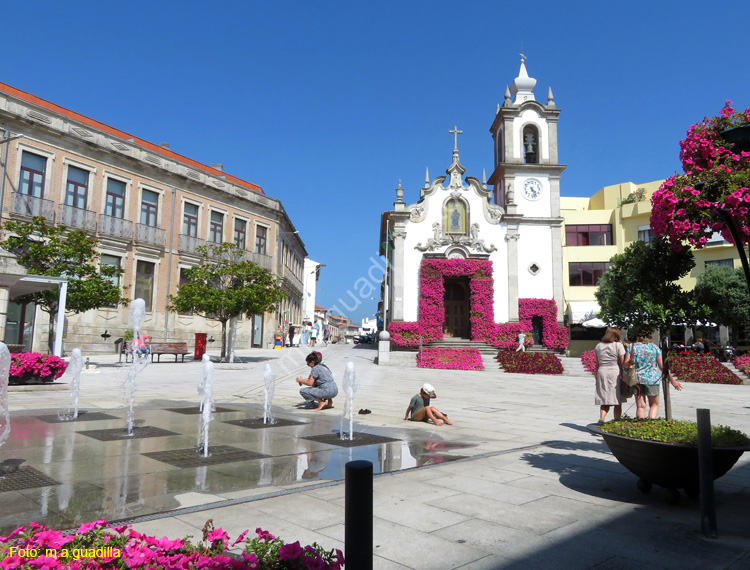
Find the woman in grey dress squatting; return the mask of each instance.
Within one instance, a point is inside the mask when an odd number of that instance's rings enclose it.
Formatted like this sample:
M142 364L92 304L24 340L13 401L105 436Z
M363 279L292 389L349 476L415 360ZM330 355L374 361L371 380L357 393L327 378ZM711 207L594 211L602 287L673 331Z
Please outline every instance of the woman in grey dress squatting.
M332 401L338 393L338 389L331 372L326 365L321 363L321 358L319 353L313 352L306 357L307 364L311 369L309 378L297 377L298 384L306 386L300 389L300 393L307 403L308 407L312 407L314 401L319 404L315 409L320 410L334 407Z
M607 414L611 406L615 406L613 413L615 419L620 419L622 408L622 399L619 385L619 381L625 353L624 347L620 341L620 331L613 328L608 328L604 336L595 348L595 352L597 363L596 381L595 404L600 405L600 414L599 423L604 423Z

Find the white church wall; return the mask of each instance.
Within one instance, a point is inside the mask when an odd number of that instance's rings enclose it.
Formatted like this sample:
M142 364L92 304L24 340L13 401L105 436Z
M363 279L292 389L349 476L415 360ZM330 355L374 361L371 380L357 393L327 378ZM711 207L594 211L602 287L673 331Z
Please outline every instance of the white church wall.
M519 230L521 237L518 241L518 272L519 298L554 298L553 283L553 256L551 243L552 235L550 226L532 226L524 225ZM540 270L534 275L529 269L532 264L536 264Z
M508 302L509 296L507 274L508 263L507 254L507 248L502 246L506 244L504 239L507 232L504 225L500 227L499 238L493 241L498 248L498 251L493 252L489 258L493 265L494 297L493 301L495 322L500 323L504 323L509 321L509 309Z

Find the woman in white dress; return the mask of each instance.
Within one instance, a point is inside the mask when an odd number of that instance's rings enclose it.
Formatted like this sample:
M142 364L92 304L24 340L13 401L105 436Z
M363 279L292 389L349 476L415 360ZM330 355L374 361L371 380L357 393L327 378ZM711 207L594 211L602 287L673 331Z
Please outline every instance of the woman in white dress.
M599 424L604 423L607 414L612 406L614 406L614 419L620 419L622 410L622 400L619 383L625 351L620 339L620 331L613 328L608 328L604 336L595 348L595 352L597 363L595 403L600 406L600 413Z

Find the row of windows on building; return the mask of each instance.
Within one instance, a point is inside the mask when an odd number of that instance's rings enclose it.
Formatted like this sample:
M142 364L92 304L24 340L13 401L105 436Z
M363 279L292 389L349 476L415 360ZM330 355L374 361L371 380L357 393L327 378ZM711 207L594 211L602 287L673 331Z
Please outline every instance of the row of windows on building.
M602 277L610 266L610 262L569 262L569 286L597 286ZM730 258L728 259L708 260L704 261L705 267L720 266L734 268L734 260Z
M34 198L44 199L45 180L47 167L47 158L27 151L23 151L20 173L19 193ZM69 207L85 210L89 201L90 171L72 165L68 165L64 198L64 204ZM104 210L104 215L124 220L127 183L107 176ZM140 224L150 227L158 227L159 193L145 188L141 190L140 215ZM194 238L198 238L198 229L200 205L184 201L183 212L182 235ZM208 242L217 244L224 242L225 214L211 210L208 229ZM232 240L240 249L248 250L248 221L235 217L234 222ZM256 223L254 250L257 254L268 255L268 227Z

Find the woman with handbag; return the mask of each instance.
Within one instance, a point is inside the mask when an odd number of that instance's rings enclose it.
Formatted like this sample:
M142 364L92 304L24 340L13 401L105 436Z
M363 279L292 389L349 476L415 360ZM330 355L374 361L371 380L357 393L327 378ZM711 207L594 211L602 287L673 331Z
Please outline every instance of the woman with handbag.
M632 389L636 399L636 417L641 419L647 416L646 410L648 401L648 419L654 419L658 417L660 388L663 365L661 349L652 343L652 333L644 332L637 336L636 341L631 346L625 359L625 367L635 366L637 383ZM669 380L673 387L678 391L682 389L682 385L669 374Z
M619 419L622 411L622 399L619 385L621 369L623 362L625 351L620 339L620 331L613 328L607 328L605 335L594 349L597 362L595 404L600 405L600 413L599 424L604 423L605 419L610 407L614 406L613 414L615 419Z

